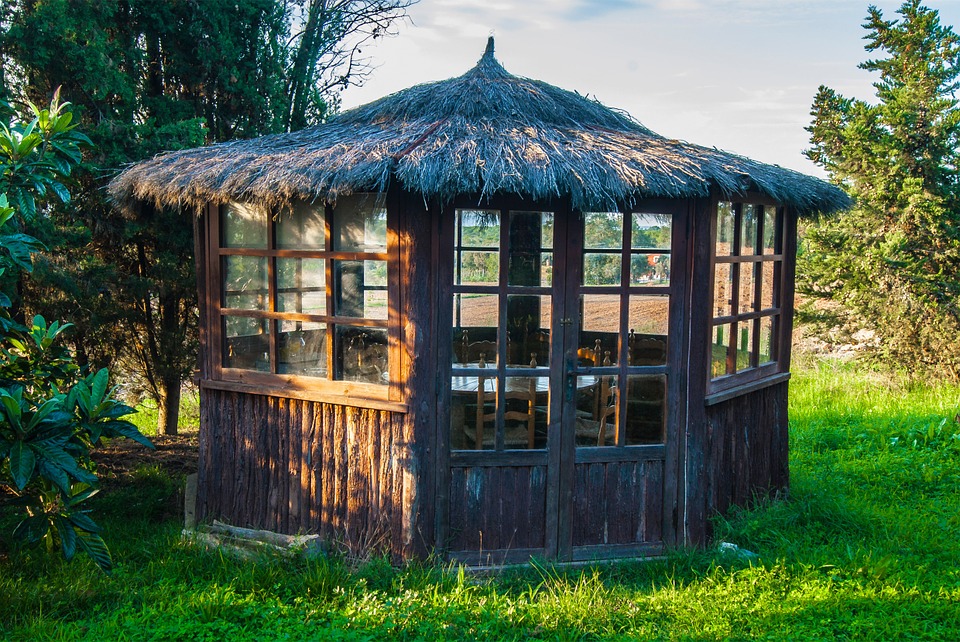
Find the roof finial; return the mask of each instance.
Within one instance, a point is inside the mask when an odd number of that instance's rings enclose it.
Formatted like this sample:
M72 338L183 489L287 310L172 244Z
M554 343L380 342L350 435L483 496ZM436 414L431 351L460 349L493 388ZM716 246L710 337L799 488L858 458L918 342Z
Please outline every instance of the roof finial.
M487 56L493 57L494 53L494 36L492 31L488 39L484 54L484 57L489 57Z

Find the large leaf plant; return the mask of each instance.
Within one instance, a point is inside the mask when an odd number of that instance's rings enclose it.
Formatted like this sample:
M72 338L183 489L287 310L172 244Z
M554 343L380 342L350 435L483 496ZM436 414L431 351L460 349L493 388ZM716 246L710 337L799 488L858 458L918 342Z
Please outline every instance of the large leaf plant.
M85 502L99 491L90 453L105 438L127 437L151 448L152 444L125 418L135 411L115 398L106 368L94 373L82 373L62 339L71 324L49 323L38 315L29 322L18 321L12 311L16 302L19 279L32 270L32 255L42 247L36 239L20 231L22 218L38 216L43 199L52 194L66 204L71 197L66 184L74 167L80 162L82 148L90 141L73 128L71 111L55 96L46 110L31 105L32 119L0 123L0 484L23 514L12 535L25 545L45 545L49 551L59 550L68 561L79 551L86 553L104 572L112 569L111 555Z

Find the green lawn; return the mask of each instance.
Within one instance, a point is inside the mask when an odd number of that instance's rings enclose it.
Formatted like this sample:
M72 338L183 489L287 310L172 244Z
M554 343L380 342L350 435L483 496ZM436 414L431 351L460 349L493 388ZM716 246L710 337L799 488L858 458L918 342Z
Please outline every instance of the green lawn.
M189 640L580 639L877 639L960 640L960 441L955 416L960 406L960 387L908 385L891 376L858 371L852 366L821 363L799 367L791 384L791 493L787 501L768 502L717 521L718 537L760 554L752 563L713 551L673 553L659 561L561 570L542 566L479 578L451 567L416 565L396 570L379 559L354 567L340 560L311 562L268 560L244 563L181 543L178 524L165 516L181 482L156 469L138 470L125 488L99 500L98 511L118 566L112 576L103 576L86 559L67 564L41 555L10 553L0 558L0 639L23 640Z

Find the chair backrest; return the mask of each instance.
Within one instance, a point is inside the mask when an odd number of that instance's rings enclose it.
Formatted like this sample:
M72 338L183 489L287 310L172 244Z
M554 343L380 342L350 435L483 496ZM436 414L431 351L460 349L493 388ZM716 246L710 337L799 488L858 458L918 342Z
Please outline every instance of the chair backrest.
M497 345L496 341L488 340L470 341L469 332L465 329L462 333L458 354L461 363L466 364L478 363L482 360L486 364L495 363L497 358Z
M383 374L387 369L387 347L381 343L372 342L367 334L360 334L349 339L344 350L344 375L358 381L368 381L374 383L381 383Z

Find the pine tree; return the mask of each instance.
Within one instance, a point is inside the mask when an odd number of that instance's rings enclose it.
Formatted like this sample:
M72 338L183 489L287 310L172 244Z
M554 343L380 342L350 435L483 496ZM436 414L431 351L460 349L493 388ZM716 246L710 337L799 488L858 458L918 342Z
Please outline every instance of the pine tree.
M960 40L951 27L941 25L938 13L921 5L919 0L907 0L898 11L900 19L887 21L877 7L870 7L864 28L868 31L866 50L884 55L860 64L861 69L880 74L875 84L877 104L844 97L822 85L812 106L811 147L806 154L854 197L856 208L834 218L815 222L806 228L798 269L798 290L809 296L828 299L841 305L820 321L873 330L878 340L876 356L911 370L941 370L960 377L960 183L957 176L960 165L960 116L955 95L960 67Z

